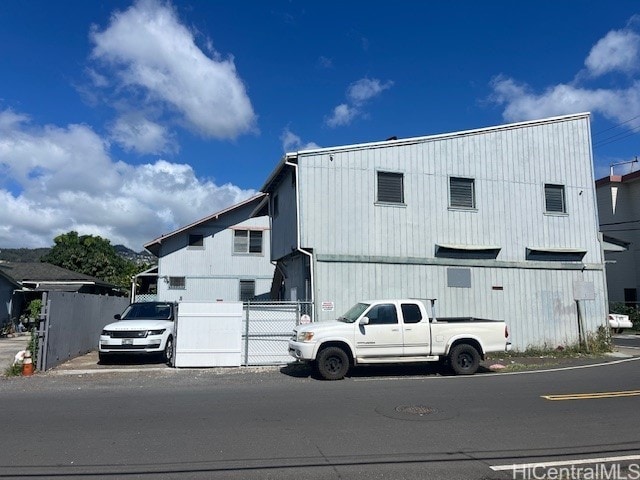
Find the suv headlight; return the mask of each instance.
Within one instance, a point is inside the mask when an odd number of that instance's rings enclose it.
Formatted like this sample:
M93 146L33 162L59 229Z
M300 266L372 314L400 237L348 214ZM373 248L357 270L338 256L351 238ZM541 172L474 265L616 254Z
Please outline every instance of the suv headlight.
M299 332L297 337L297 341L300 342L310 342L313 338L315 333L311 332Z
M150 330L148 331L148 335L162 335L165 331L167 329L159 329L157 330Z
M111 335L110 331L106 330L102 330L101 335L104 336L109 336Z

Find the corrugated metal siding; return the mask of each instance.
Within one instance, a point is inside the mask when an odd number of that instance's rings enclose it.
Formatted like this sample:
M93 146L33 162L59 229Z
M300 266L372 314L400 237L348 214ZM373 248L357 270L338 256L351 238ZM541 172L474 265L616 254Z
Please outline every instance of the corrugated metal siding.
M600 263L601 259L596 233L598 231L593 180L590 174L590 154L587 118L439 140L411 145L335 152L331 161L328 153L299 156L301 189L302 245L313 246L314 251L358 255L433 256L435 243L502 246L499 260L523 261L526 246L581 248L587 250L586 263ZM376 170L403 172L405 176L405 207L375 204ZM449 210L448 188L450 175L475 179L477 210ZM564 184L568 215L544 215L544 183Z
M272 258L276 260L289 255L291 251L297 248L297 214L295 182L293 178L294 172L292 168L289 168L275 191L271 196L270 200L272 203L274 194L278 196L279 213L277 217L272 218Z
M316 268L317 305L321 306L323 302L332 302L336 309L331 313L316 307L318 321L335 319L358 300L389 298L415 298L419 299L436 298L436 316L470 316L503 320L507 322L514 347L521 350L534 345L545 345L552 348L578 342L578 321L574 291L574 282L591 282L595 290L595 299L581 302L582 313L587 330L593 331L605 323L604 285L601 271L528 270L512 268L471 268L471 288L457 288L447 287L447 266L440 266L317 262ZM493 287L503 287L494 291Z
M318 320L333 318L362 298L437 297L440 315L484 316L510 321L515 346L568 344L577 339L577 315L573 294L574 282L581 280L593 283L597 299L583 302L587 327L590 331L605 323L606 307L591 155L589 121L587 115L432 139L418 139L412 144L387 144L303 153L298 155L299 171L302 245L313 249L316 258L315 299ZM494 246L501 247L496 261L470 261L472 289L446 287L447 259L435 259L436 244ZM551 262L548 271L540 262L534 270L526 259L526 247L585 249L584 263L591 266L583 272ZM405 205L376 205L376 171L404 173ZM449 180L451 176L475 179L476 209L449 209ZM545 215L544 183L565 185L567 215ZM325 302L334 302L336 312L323 312L320 307Z

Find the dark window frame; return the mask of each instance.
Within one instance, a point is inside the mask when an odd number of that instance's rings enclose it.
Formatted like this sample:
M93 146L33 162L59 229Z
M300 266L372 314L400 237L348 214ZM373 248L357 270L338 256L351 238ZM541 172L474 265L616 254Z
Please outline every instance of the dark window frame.
M449 177L449 207L456 209L477 210L476 197L476 192L475 179L467 177Z
M264 237L263 230L251 229L235 229L233 236L233 255L264 255ZM244 248L240 248L241 245Z
M204 235L202 234L189 234L188 237L188 247L191 249L204 249Z
M168 285L168 289L173 290L185 290L186 288L186 277L182 276L169 276L167 280Z
M545 183L544 186L545 213L550 214L567 214L566 195L565 185Z
M395 325L399 324L398 314L396 306L392 303L388 304L384 303L385 304L378 304L371 307L368 311L366 315L369 319L369 325ZM378 315L372 318L371 314L374 310L378 310L389 309L390 306L393 311L393 316L395 316L395 322L384 321L380 321L380 317ZM392 317L383 317L383 320L392 319Z
M405 205L405 191L404 173L400 172L380 171L376 171L376 204L393 205Z
M254 279L239 279L239 301L246 301L251 300L255 298L255 293L256 283ZM251 285L251 294L249 295L246 294L246 290L242 287Z

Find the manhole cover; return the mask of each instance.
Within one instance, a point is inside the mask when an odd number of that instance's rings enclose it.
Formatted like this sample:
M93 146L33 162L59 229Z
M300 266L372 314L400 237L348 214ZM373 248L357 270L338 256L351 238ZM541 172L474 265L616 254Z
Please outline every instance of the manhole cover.
M395 409L396 412L400 413L416 415L421 416L433 414L438 413L437 409L428 406L420 405L410 405L406 406L397 406Z
M442 408L438 408L431 406L419 404L413 405L403 405L386 407L382 406L375 408L376 412L386 417L400 420L425 422L447 420L458 416L458 412L449 406Z

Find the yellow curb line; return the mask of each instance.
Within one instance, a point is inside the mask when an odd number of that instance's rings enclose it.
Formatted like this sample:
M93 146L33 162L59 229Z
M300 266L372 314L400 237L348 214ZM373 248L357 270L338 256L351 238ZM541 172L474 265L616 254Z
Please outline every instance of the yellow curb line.
M574 400L591 399L612 398L640 396L640 390L632 390L630 391L604 392L600 392L577 394L551 395L544 395L540 397L551 401Z

